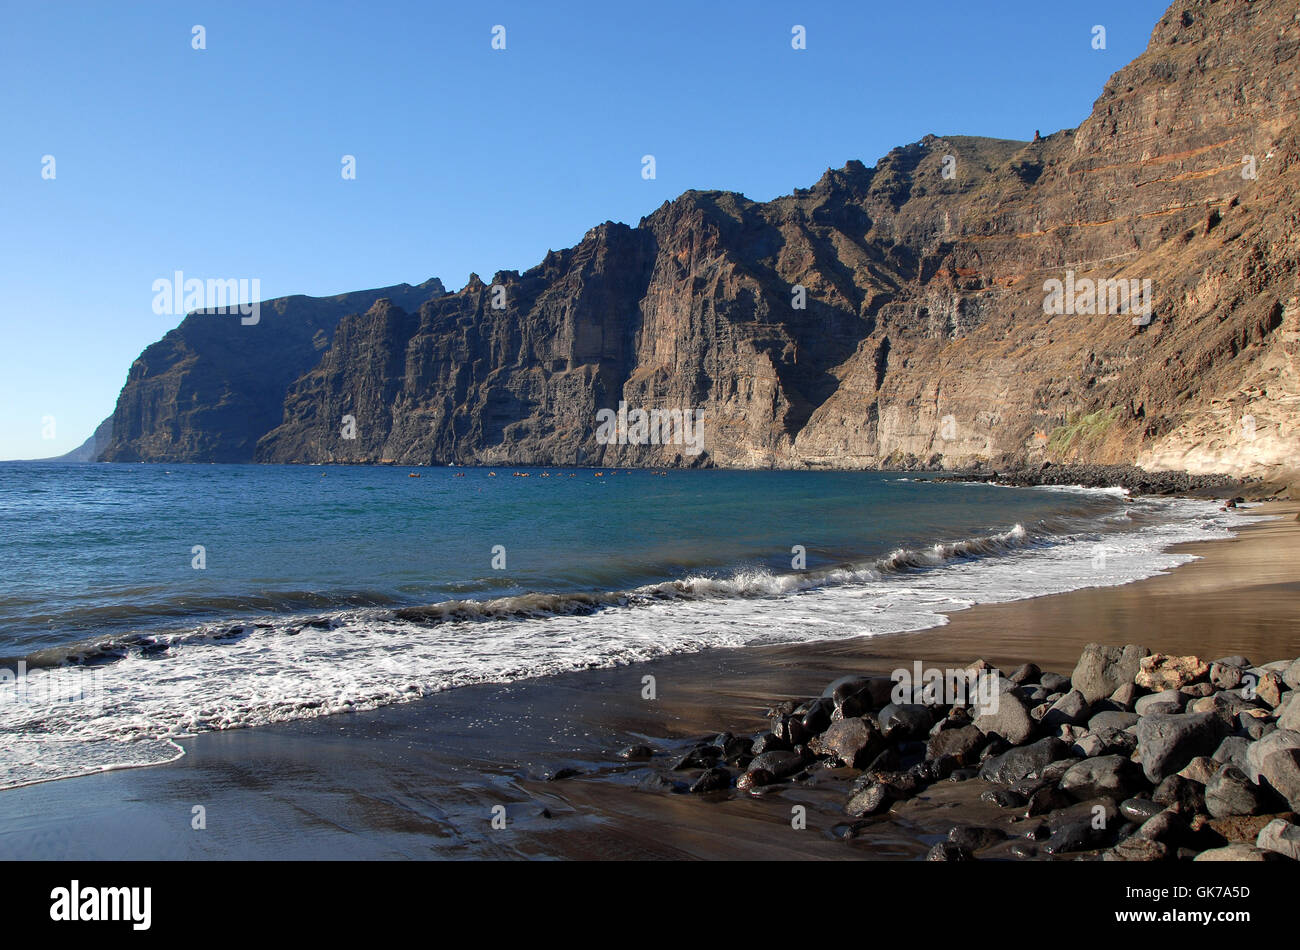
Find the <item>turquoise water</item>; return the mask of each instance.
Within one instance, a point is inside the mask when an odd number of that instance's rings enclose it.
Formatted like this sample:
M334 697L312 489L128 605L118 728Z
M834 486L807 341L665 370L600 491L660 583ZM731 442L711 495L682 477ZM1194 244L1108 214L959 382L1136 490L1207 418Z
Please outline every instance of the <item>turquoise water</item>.
M1115 499L909 481L877 473L678 471L666 473L541 469L421 469L419 479L398 468L192 465L0 466L0 591L0 655L58 645L93 634L204 619L364 605L401 605L532 592L616 591L704 572L724 575L743 568L790 571L793 545L804 545L809 569L855 561L938 540L977 537L1062 514L1089 515L1115 511ZM503 546L505 569L493 569L493 547ZM194 569L194 546L204 547L204 570Z
M890 473L838 473L533 469L410 469L387 467L0 464L0 658L32 687L71 670L93 688L93 702L6 701L0 686L0 786L175 755L175 736L380 706L468 683L505 681L686 651L879 634L933 626L956 608L1144 577L1180 560L1161 552L1172 542L1225 533L1213 504L1130 498L1115 491L1032 490L921 481Z

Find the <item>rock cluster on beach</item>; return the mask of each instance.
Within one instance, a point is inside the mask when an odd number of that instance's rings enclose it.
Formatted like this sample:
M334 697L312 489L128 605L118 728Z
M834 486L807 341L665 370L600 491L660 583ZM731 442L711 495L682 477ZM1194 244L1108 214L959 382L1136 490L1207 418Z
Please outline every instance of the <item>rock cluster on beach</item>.
M1263 497L1272 497L1278 494L1274 486L1259 486L1252 492L1250 479L1240 479L1221 474L1193 474L1182 471L1148 471L1131 465L1055 464L1045 463L1037 466L1016 468L998 471L975 471L967 473L935 476L932 481L980 481L1020 487L1041 486L1079 486L1097 488L1122 487L1133 493L1159 495L1180 495L1241 490L1260 495L1259 487L1267 492Z
M1114 647L1089 643L1070 675L1043 671L1030 662L1007 674L979 660L968 673L982 675L990 691L951 703L919 685L901 687L888 676L842 677L806 703L784 702L769 709L770 729L752 737L720 733L679 754L669 770L651 772L644 787L706 793L733 789L759 795L807 779L820 769L845 769L856 775L843 808L850 822L848 837L888 818L891 809L939 782L978 781L988 786L979 797L1011 814L1014 828L958 825L927 854L930 860L964 860L997 845L999 857L1088 856L1117 861L1210 860L1250 861L1300 859L1300 659L1257 664L1239 655L1212 660L1152 653L1140 645ZM623 751L624 759L649 758L653 750L638 745Z

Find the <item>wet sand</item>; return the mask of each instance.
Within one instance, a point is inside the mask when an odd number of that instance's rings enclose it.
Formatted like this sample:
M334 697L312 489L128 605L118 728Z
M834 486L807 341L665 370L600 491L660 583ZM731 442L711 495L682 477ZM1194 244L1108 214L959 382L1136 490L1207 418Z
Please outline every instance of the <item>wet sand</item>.
M496 686L468 687L377 711L183 739L186 756L168 765L99 774L0 792L0 858L74 859L347 858L545 858L916 859L957 821L1009 822L998 808L976 801L982 782L938 783L848 843L841 808L852 773L826 770L808 784L779 786L758 797L732 791L705 797L639 790L647 764L618 762L614 750L638 740L669 752L706 733L759 731L771 702L818 695L828 681L846 673L884 673L917 660L928 666L963 666L980 656L1008 669L1026 660L1068 674L1086 642L1141 643L1154 650L1217 656L1242 653L1259 662L1300 655L1300 504L1275 502L1249 511L1285 516L1265 523L1246 514L1234 539L1179 546L1200 559L1162 575L1120 587L1091 589L957 612L946 626L919 632L839 642L712 652ZM655 676L656 700L640 698L645 675ZM578 769L577 777L548 782L544 776L561 768ZM793 807L806 808L806 828L792 828ZM495 805L504 807L505 828L492 828ZM195 806L202 807L205 827L196 829Z

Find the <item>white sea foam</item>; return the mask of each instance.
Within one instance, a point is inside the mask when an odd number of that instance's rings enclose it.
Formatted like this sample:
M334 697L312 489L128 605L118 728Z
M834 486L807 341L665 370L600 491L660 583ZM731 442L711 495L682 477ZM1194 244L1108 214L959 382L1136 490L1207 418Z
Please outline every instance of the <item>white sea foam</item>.
M1132 508L1162 516L1138 529L1059 537L1047 545L1021 546L1026 533L1020 525L986 538L940 543L919 551L899 551L875 562L808 575L749 570L721 578L698 576L673 582L673 597L644 588L582 613L549 614L543 600L531 614L431 623L400 619L387 609L363 608L339 612L327 627L273 618L269 626L249 626L237 637L178 636L163 653L130 652L122 659L102 666L100 705L0 703L0 788L175 757L174 740L205 731L277 723L413 700L444 689L637 662L672 653L806 641L835 640L922 629L947 623L945 613L982 603L999 603L1087 587L1118 585L1156 574L1193 558L1166 550L1178 542L1224 538L1241 517L1203 501L1139 499ZM37 679L48 672L35 668L27 676Z

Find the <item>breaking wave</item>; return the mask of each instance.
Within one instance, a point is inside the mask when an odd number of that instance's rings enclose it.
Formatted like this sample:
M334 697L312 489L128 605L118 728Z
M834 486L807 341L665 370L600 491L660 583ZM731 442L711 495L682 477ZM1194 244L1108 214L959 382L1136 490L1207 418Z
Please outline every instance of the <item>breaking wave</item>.
M815 570L781 573L762 568L740 569L722 577L695 575L625 591L594 593L529 593L486 600L450 600L426 606L402 608L394 612L399 619L428 624L501 619L522 620L561 616L586 616L608 608L644 606L655 602L717 598L753 598L776 597L828 587L867 583L905 572L935 568L955 560L997 556L1050 540L1045 537L1037 541L1018 523L1007 531L951 542L940 542L924 548L898 549L885 556L865 562Z
M1103 514L1061 516L988 534L895 550L873 558L803 572L748 566L714 574L702 572L628 590L604 592L527 593L480 600L450 600L422 607L359 605L309 614L276 614L105 636L25 656L25 692L0 678L0 788L65 777L94 770L167 761L176 756L176 741L201 732L285 722L389 705L474 683L502 682L637 662L675 653L771 644L849 639L933 627L945 623L947 613L981 603L999 603L1086 587L1118 585L1155 574L1192 559L1167 548L1180 542L1225 537L1241 517L1219 512L1214 503L1183 499L1139 500ZM56 695L40 688L72 669L91 675L91 700L32 702L30 695Z

